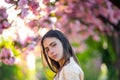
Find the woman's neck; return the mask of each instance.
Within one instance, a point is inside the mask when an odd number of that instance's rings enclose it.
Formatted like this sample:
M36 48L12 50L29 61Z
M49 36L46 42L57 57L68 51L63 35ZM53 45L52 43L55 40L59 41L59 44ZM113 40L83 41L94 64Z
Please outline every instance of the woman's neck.
M60 67L62 67L65 63L65 58L62 58L59 62Z
M64 58L62 58L59 62L60 68L61 68L65 65L69 63L69 57L67 60Z

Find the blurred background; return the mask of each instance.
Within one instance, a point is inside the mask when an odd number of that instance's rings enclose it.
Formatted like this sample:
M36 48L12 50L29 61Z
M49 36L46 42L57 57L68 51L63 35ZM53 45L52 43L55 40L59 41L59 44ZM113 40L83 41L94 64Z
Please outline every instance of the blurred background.
M120 2L119 0L0 0L0 80L52 80L55 74L49 69L44 60L42 60L41 51L41 46L40 42L43 35L50 29L58 29L62 31L69 40L83 70L85 75L85 79L83 80L120 80L120 4L119 6Z

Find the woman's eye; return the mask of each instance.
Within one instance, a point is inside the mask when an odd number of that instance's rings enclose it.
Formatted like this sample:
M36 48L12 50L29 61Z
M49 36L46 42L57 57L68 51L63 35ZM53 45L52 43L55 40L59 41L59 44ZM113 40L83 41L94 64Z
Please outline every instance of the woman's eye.
M53 42L52 47L55 47L56 45L56 43L54 43Z

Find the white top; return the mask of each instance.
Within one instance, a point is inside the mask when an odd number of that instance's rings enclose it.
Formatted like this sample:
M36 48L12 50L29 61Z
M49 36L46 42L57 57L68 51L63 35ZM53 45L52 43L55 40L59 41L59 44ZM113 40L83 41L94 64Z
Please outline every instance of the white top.
M84 74L80 66L74 61L73 57L70 57L70 62L62 68L60 72L56 74L55 78L53 79L56 80L84 80Z

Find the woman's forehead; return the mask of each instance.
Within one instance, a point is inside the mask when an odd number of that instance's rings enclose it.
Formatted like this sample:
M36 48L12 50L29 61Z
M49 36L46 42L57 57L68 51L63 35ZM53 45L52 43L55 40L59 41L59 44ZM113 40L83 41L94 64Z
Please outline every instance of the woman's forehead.
M54 41L58 39L54 37L46 37L44 40L44 42L50 41Z
M43 44L45 46L49 46L50 43L54 42L58 42L59 40L57 38L53 37L48 37L44 39Z

